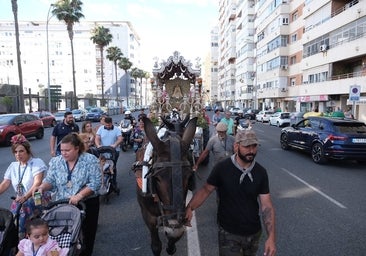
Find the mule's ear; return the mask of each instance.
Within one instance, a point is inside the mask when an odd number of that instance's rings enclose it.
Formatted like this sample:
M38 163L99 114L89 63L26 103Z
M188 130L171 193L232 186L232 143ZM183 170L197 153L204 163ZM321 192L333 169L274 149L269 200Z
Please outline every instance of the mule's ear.
M196 127L198 118L196 117L194 118L192 118L188 123L186 129L185 129L182 137L182 141L184 144L184 145L188 146L190 145L192 141L196 131Z
M154 125L149 118L145 117L143 117L144 127L145 133L149 140L152 144L154 148L158 148L159 143L161 143L160 139L158 138L156 130Z

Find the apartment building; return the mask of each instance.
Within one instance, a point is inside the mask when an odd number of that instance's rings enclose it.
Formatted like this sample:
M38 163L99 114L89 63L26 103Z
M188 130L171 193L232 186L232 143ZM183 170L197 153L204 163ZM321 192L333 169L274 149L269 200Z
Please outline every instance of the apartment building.
M279 108L290 111L310 111L316 109L322 112L329 112L339 110L345 110L353 106L354 115L359 119L366 121L366 0L259 0L253 1L247 0L235 1L226 0L220 1L219 8L220 17L219 22L220 39L219 44L219 65L218 100L227 104L261 109L272 108ZM359 88L359 97L349 102L350 88Z
M25 95L31 90L32 94L44 93L48 86L48 66L49 68L50 85L61 85L62 94L73 90L70 40L64 23L57 21L50 21L48 25L46 21L20 21L19 26L21 55L24 90ZM83 98L89 93L101 98L101 62L99 50L90 38L92 29L98 26L103 26L110 29L110 32L113 36L113 40L104 50L110 46L116 46L120 48L124 57L128 57L135 67L139 67L141 58L140 53L140 38L130 22L120 21L83 21L74 25L74 48L76 83L76 93L79 98ZM0 84L19 84L16 55L14 21L0 21L0 35L2 39L0 43ZM116 96L116 88L118 87L119 97L126 99L126 95L140 95L139 86L134 86L134 81L125 78L125 71L117 69L118 82L116 87L114 63L107 60L105 51L103 60L104 68L104 86L105 98L113 100ZM50 47L47 53L47 42ZM126 82L129 87L126 93Z
M219 45L218 28L216 25L211 31L211 41L210 62L210 74L211 72L210 79L211 77L210 84L210 91L209 95L210 95L211 104L216 104L216 103L218 99L218 74L219 64L218 60L219 56Z
M223 1L220 1L219 6L219 51L219 55L218 82L218 86L217 90L218 94L218 101L225 106L233 105L237 99L235 99L236 77L236 24L235 20L236 16L237 2L236 0L227 0Z

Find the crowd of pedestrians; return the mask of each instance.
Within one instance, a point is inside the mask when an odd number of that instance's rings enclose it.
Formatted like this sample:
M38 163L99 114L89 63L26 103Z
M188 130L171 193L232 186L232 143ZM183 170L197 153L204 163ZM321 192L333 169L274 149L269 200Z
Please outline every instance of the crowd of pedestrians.
M114 125L111 117L107 116L102 117L99 125L93 129L92 123L87 121L82 124L81 134L75 123L71 112L66 112L63 121L54 127L50 140L50 151L53 158L49 161L49 167L39 158L34 157L31 150L31 145L23 135L17 135L12 138L12 151L16 160L10 164L4 175L4 179L0 184L0 194L12 186L17 195L11 207L13 211L21 204L19 234L19 238L23 239L27 233L29 239L18 244L20 251L18 255L23 255L30 245L38 247L37 241L32 240L34 229L46 229L42 223L33 223L26 229L27 220L41 211L35 204L33 198L35 192L40 192L43 196L43 200L50 201L49 191L53 191L53 200L68 198L70 204L78 205L81 200L86 204L86 218L83 223L82 228L84 236L85 247L81 255L92 255L97 228L99 212L99 192L102 182L102 173L98 148L107 146L114 148L117 152L117 162L120 149L120 145L123 140L120 129ZM214 131L193 167L194 172L198 170L200 164L210 153L213 157L212 166L212 171L204 186L196 192L186 209L186 215L188 226L192 216L192 211L198 208L215 189L217 191L218 201L218 228L220 255L256 255L261 233L261 228L259 216L255 214L260 208L268 237L265 244L266 255L275 255L275 226L274 211L269 192L269 184L266 170L254 160L259 142L253 130L240 131L236 129L239 122L237 117L234 121L229 111L225 112L224 118L218 110L211 118L203 111L202 116L207 124L213 124ZM139 114L137 123L130 113L126 113L125 118L131 119L135 126L133 136L133 148L135 152L141 147L145 139L144 124L142 120L146 115L143 111ZM113 171L113 181L116 185L116 171ZM44 235L48 244L48 232ZM232 253L234 250L241 253Z

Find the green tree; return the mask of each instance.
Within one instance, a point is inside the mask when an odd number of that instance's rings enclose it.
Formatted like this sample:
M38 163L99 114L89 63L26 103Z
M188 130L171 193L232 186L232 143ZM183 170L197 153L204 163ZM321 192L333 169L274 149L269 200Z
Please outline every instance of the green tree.
M115 74L116 90L116 99L118 105L119 96L118 93L118 84L117 67L118 61L120 61L123 55L120 48L115 46L113 46L108 48L107 49L107 55L106 57L108 60L113 62L115 70Z
M129 102L128 83L128 75L129 77L128 70L132 67L133 63L126 57L122 57L120 61L118 63L119 68L120 68L125 71L126 79L126 102L127 106L129 106Z
M74 55L74 49L73 42L74 34L73 27L75 23L79 23L81 18L85 17L82 13L82 7L81 7L83 3L79 0L59 0L54 4L54 8L51 13L56 16L59 21L64 21L66 25L70 41L71 47L72 67L73 89L73 93L72 108L78 108L78 102L76 92L75 64Z
M19 112L24 113L25 111L24 100L23 83L22 74L21 55L20 47L19 32L18 13L18 9L17 0L11 0L12 5L12 9L14 17L15 31L16 43L17 63L18 68L19 84Z
M113 37L109 29L102 26L96 26L92 31L92 37L90 38L93 42L99 48L101 61L101 77L102 97L102 105L106 104L105 103L104 96L104 59L103 54L104 48L112 42Z
M0 103L1 104L5 106L6 110L7 113L11 112L11 108L13 104L13 100L12 98L8 96L3 96L5 97L1 98Z

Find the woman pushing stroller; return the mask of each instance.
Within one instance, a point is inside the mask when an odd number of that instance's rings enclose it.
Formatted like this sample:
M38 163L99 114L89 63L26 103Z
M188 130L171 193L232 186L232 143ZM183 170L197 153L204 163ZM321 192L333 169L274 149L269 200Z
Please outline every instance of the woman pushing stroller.
M4 175L4 179L0 184L0 194L6 191L12 185L17 196L16 197L11 206L11 210L14 215L17 214L17 210L20 204L22 204L18 217L19 219L19 238L22 239L25 235L25 224L29 217L33 215L36 208L32 196L32 191L41 184L44 173L48 168L42 159L33 157L33 154L31 150L31 146L29 142L21 133L13 136L11 140L12 145L11 148L16 160L10 164Z
M71 133L64 137L61 142L61 155L56 157L52 158L49 164L49 169L45 178L42 183L35 191L43 193L50 190L56 190L55 200L68 199L70 204L77 205L82 199L86 206L86 217L82 225L82 231L84 235L84 249L80 255L92 255L99 214L99 197L97 192L100 188L101 184L101 175L99 162L98 158L91 154L85 153L84 144L79 135L75 133Z

